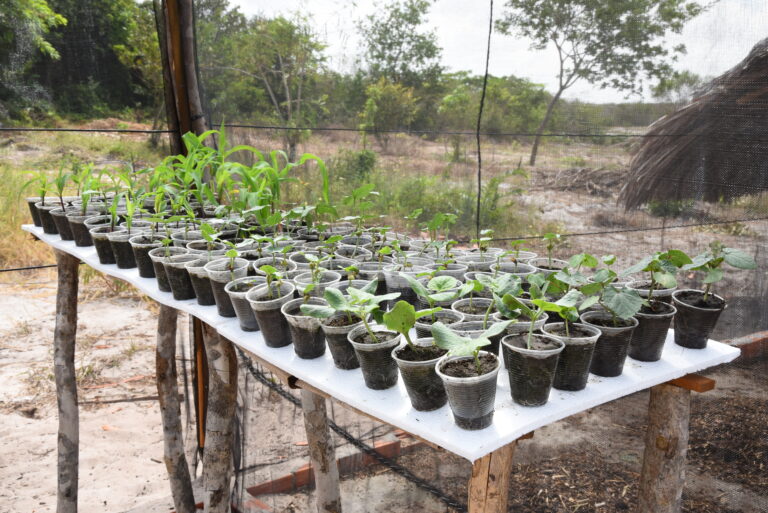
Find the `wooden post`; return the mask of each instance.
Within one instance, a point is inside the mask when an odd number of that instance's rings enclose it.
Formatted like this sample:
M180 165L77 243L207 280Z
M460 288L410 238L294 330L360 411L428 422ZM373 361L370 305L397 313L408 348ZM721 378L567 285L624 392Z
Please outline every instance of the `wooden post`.
M330 431L328 422L325 398L308 390L301 389L301 397L305 428L314 476L316 492L316 508L319 513L342 513L342 508L339 487L339 475L335 452L335 446Z
M163 427L164 443L164 459L169 478L174 505L177 513L194 513L196 509L188 465L185 456L178 393L177 375L175 365L177 323L178 311L161 303L158 318L156 360L156 379Z
M683 487L685 482L685 469L689 430L690 398L691 390L677 384L665 383L651 388L648 415L648 425L645 438L645 447L639 487L639 513L679 513L681 509Z
M57 513L76 513L78 496L79 436L79 418L76 376L74 360L77 323L78 273L79 260L66 253L54 250L57 262L58 280L54 337L54 370L57 398L59 426L58 432L57 489Z
M517 441L515 441L498 449L474 462L472 469L472 475L469 482L468 499L468 513L506 513L511 473L512 460Z
M232 460L233 426L236 404L237 374L237 357L231 342L218 334L214 328L203 323L203 338L208 362L209 376L208 405L206 421L206 444L203 456L203 469L204 503L205 513L230 513L230 481L232 474Z

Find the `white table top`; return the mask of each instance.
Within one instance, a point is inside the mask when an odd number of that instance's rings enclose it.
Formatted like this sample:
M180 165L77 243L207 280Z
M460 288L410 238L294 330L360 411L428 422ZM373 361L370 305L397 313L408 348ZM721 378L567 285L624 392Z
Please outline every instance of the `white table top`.
M418 412L412 408L402 380L393 388L383 391L370 390L365 386L360 369L342 370L335 368L329 351L322 357L312 360L302 360L295 355L292 346L276 349L266 347L260 332L245 332L240 329L237 319L219 317L215 306L199 306L195 300L175 301L171 294L159 291L155 279L139 278L137 269L123 270L113 265L100 265L94 247L77 247L72 241L61 241L58 235L48 235L34 225L23 225L22 229L31 233L54 248L69 253L99 271L128 282L156 301L196 316L236 344L266 361L340 401L403 430L414 434L469 460L474 461L532 431L553 422L596 406L691 373L734 360L740 353L739 349L710 340L706 349L700 350L687 349L674 344L672 329L668 334L661 360L653 363L639 362L628 357L621 377L607 378L590 375L586 389L579 392L552 391L549 402L542 407L523 407L512 402L507 372L503 370L499 373L493 425L478 431L464 431L455 425L448 405L432 412Z

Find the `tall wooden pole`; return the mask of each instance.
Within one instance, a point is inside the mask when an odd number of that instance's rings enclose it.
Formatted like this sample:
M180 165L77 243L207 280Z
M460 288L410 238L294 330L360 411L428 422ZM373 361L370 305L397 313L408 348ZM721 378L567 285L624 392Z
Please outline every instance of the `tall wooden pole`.
M185 455L180 413L177 377L175 365L177 325L178 312L174 308L161 304L158 317L156 359L156 379L163 426L164 450L164 459L169 478L176 513L194 513L196 509L189 471Z
M54 250L57 262L58 280L56 303L56 314L54 334L54 372L57 395L58 417L57 500L57 513L77 513L78 496L79 438L79 420L77 386L74 359L77 322L78 276L79 260L66 253Z
M208 403L206 422L206 445L203 457L203 477L205 513L230 513L230 481L233 471L232 465L233 425L235 415L238 366L236 354L232 343L219 335L215 329L203 323L203 339L208 360L209 376Z
M337 462L335 456L335 447L329 428L325 398L306 389L301 389L301 398L305 427L312 466L314 473L316 496L316 506L318 513L342 513L339 485L339 475Z

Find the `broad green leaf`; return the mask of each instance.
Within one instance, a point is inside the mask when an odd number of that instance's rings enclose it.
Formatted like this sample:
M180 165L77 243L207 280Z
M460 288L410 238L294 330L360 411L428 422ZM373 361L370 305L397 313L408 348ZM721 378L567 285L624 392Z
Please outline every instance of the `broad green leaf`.
M400 273L400 276L404 278L409 284L411 288L418 296L426 298L429 294L428 290L418 281L410 275L404 273Z
M755 269L757 266L753 258L749 255L737 249L731 248L723 248L724 261L733 267L740 269Z
M450 276L439 276L432 279L428 282L427 286L428 290L440 292L449 290L458 287L459 283L454 277Z
M595 304L599 301L599 297L597 296L588 296L578 307L579 311L583 311L587 309Z
M611 254L612 255L606 255L600 258L605 265L611 266L615 263L617 258L615 255Z
M445 302L454 299L458 296L458 291L452 291L448 292L443 292L432 294L428 296L429 300L436 302Z
M620 273L623 277L624 276L641 272L648 270L648 267L655 257L651 256L646 256L638 262Z
M390 311L383 314L383 320L385 325L388 329L396 331L402 334L408 333L410 329L414 326L416 319L416 313L414 307L408 302L402 300L397 302L395 306Z
M316 318L327 318L332 316L336 311L335 309L329 306L308 304L304 304L300 306L300 310L306 315Z
M568 308L571 308L576 306L582 298L582 293L577 290L571 290L564 296L555 302L557 305Z
M722 269L719 268L709 269L703 280L703 283L708 284L715 283L719 281L724 278L724 273Z
M490 344L490 340L482 338L474 339L457 335L441 322L437 322L432 325L431 330L435 343L437 346L447 350L449 356L471 356L479 348Z
M493 324L480 335L481 338L485 338L489 339L503 332L514 321L510 320L499 322Z
M330 306L336 310L343 310L349 308L349 305L343 294L337 289L333 287L330 287L325 290L324 295L325 300L329 303Z
M671 249L666 252L667 261L668 260L673 263L678 268L691 263L691 258L687 254L680 250Z
M636 290L630 289L617 289L614 287L608 287L605 291L603 300L607 308L616 314L620 319L627 319L638 313L644 302L643 298L638 294Z
M361 289L364 292L371 294L375 294L376 291L378 286L378 279L374 279L370 281Z
M664 288L672 288L676 287L677 283L674 274L669 273L665 272L654 272L653 275L654 280Z

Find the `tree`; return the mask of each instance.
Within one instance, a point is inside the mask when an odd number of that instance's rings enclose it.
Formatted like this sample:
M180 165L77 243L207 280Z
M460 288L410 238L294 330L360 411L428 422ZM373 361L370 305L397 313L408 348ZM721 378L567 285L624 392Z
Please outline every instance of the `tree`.
M642 79L661 79L672 74L672 69L667 60L675 60L678 55L685 52L683 44L667 49L663 44L663 38L669 33L680 33L685 23L706 9L696 1L682 0L506 0L506 11L496 24L497 30L504 34L520 35L531 40L533 49L542 50L551 44L556 48L559 62L558 87L537 130L530 158L530 166L535 164L540 139L551 118L553 109L565 90L581 79L597 85L632 92L642 92Z
M398 0L386 3L376 14L367 16L364 20L358 23L358 29L365 46L365 53L370 75L375 79L383 77L390 81L412 87L419 87L425 82L438 80L442 69L440 65L441 49L437 43L437 38L434 32L420 32L419 28L425 23L430 4L429 0Z
M306 93L312 86L324 60L322 51L325 47L318 39L307 19L297 16L293 19L278 17L271 19L257 17L248 21L247 29L237 41L237 59L239 71L258 80L266 91L276 117L283 126L294 128L308 125L322 104L322 98L313 98ZM291 162L296 159L296 147L301 140L309 135L307 130L283 129L283 136Z
M472 120L477 118L478 105L474 98L474 93L466 83L460 83L448 94L443 97L438 108L438 113L441 119L443 128L452 131L462 131L471 126ZM451 162L460 162L462 157L461 145L464 135L455 133L448 136L451 146L451 154L449 158Z
M26 75L30 64L37 54L54 61L60 57L59 52L50 42L47 36L49 32L57 27L66 25L67 21L65 17L55 12L45 0L7 0L0 9L0 118L11 115L10 103L26 100L42 93L39 86L33 78Z
M367 87L366 92L367 98L363 112L360 114L361 120L360 129L365 130L374 130L374 136L386 152L392 131L408 128L416 113L416 101L414 97L412 88L390 82L382 77L379 81Z
M663 77L653 89L653 97L660 100L677 104L678 105L686 103L692 99L696 92L700 91L709 80L689 71L685 70L680 72L674 72L671 76Z

